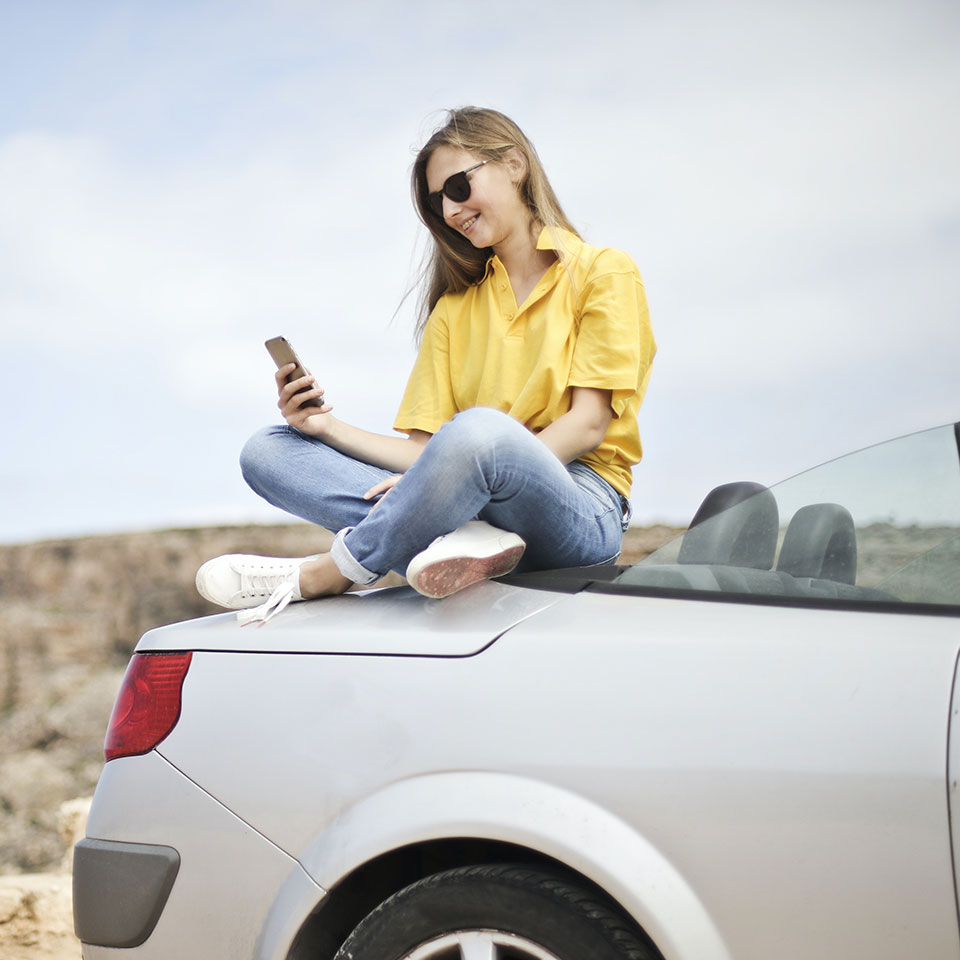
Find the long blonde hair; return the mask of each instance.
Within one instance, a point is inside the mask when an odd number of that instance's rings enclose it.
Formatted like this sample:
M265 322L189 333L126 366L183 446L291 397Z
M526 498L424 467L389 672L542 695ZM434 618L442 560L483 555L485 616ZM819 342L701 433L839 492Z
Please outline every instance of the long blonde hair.
M477 249L463 235L450 227L429 207L426 168L431 155L439 146L448 146L464 150L480 159L503 162L510 151L518 151L525 160L526 173L517 188L530 212L534 228L562 228L579 236L563 212L532 143L512 120L495 110L467 106L449 111L446 122L431 136L418 153L412 169L411 186L413 201L419 217L432 235L433 243L423 268L415 339L419 342L430 313L442 295L449 292L459 292L483 279L487 262L492 252L489 248Z

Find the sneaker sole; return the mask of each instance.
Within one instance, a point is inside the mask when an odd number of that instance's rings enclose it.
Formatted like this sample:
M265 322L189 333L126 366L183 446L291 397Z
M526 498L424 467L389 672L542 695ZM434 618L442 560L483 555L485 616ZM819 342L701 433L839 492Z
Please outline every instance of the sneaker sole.
M476 582L505 575L514 569L524 553L525 545L518 545L484 558L456 557L436 561L423 568L410 583L418 592L430 598L440 599L455 593Z

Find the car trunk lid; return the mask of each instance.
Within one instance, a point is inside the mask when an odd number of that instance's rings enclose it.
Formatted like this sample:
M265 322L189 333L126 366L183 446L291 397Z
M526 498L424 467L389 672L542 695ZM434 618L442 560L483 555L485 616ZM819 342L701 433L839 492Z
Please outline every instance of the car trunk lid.
M405 587L362 592L293 604L266 624L242 626L231 612L148 630L136 647L138 653L173 651L218 651L423 656L469 656L482 650L508 629L563 599L563 595L486 581L441 600L428 599Z

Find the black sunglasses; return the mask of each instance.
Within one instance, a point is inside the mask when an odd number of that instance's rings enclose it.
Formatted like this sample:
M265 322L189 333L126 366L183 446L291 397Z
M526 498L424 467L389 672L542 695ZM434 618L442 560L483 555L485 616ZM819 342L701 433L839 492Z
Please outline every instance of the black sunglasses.
M489 162L489 160L484 160L460 172L454 174L447 178L439 191L429 193L427 200L429 208L439 217L443 217L443 199L444 195L456 203L463 203L469 198L471 191L470 183L467 174Z

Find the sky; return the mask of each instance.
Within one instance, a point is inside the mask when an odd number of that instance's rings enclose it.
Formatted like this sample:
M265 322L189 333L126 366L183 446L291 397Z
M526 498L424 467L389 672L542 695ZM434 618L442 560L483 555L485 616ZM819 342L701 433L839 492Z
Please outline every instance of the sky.
M236 467L239 448L254 429L278 419L267 337L289 337L344 420L388 434L413 359L414 287L426 240L409 200L409 170L416 151L452 106L491 106L512 116L532 139L568 216L590 243L626 249L644 277L659 350L639 422L646 455L635 471L635 522L686 522L711 486L742 478L770 484L855 448L960 418L960 6L953 0L825 0L712 3L707 0L409 2L120 2L116 0L0 0L0 397L4 412L0 455L0 543L179 526L288 519L247 490Z

